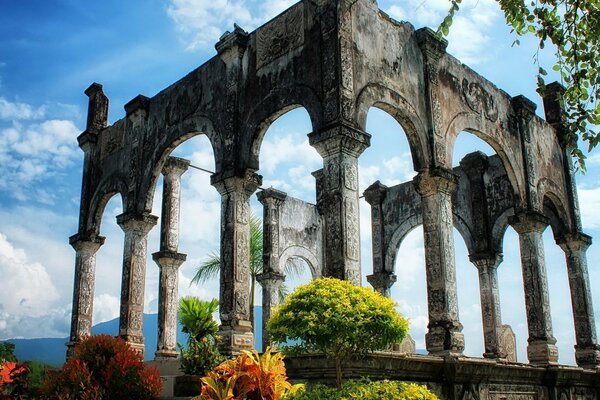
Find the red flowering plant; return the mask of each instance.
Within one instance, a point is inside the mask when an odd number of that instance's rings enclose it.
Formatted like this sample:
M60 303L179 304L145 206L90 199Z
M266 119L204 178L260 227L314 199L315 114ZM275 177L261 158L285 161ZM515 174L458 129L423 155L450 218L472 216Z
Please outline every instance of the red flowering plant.
M80 399L89 400L127 398L144 400L154 398L160 394L161 386L159 372L153 368L146 368L143 363L141 355L130 347L126 342L119 338L115 338L108 335L99 335L90 337L80 343L75 349L74 353L61 370L53 374L49 374L42 388L42 395L49 399L70 400Z
M0 364L0 400L10 399L12 400L25 399L28 389L28 376L30 371L27 363L19 363L12 361L5 361Z

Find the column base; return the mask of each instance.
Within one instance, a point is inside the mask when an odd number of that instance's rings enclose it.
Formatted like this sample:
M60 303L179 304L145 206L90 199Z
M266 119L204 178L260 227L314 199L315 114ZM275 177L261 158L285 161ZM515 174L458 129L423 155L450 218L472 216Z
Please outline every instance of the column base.
M591 369L600 369L600 345L592 345L584 348L580 348L577 346L575 346L575 356L577 365L582 368Z
M242 350L252 350L254 347L254 336L252 330L252 324L248 321L239 321L237 325L233 327L220 325L218 334L219 338L218 347L221 354L225 356L236 356L242 353Z
M425 338L427 349L430 355L443 356L459 356L463 354L464 348L464 335L459 331L451 331L443 327L439 326L437 327L430 328Z
M536 341L529 343L527 349L527 353L528 359L530 364L535 365L551 365L558 364L558 351L557 346L553 343L546 341ZM555 339L551 340L555 342Z
M157 350L155 353L155 360L164 360L177 359L179 355L179 352L175 350Z
M507 359L507 354L505 353L497 352L499 353L491 352L485 352L487 353L483 353L483 357L487 359L494 360L502 361L506 361Z
M129 335L120 335L119 337L125 341L129 346L143 357L144 356L145 348L143 337L141 339L139 338L133 337Z

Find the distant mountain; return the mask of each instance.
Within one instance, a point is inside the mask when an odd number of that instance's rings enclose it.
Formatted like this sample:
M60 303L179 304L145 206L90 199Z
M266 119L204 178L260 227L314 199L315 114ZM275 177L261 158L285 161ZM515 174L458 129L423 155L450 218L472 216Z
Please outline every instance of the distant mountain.
M38 338L34 339L10 339L9 342L15 344L15 354L18 359L23 361L25 360L38 361L49 364L53 366L61 366L65 360L67 338ZM144 326L143 330L145 341L145 359L149 360L153 359L157 344L157 314L144 314ZM108 334L114 336L118 334L119 319L117 318L95 325L92 329L92 334ZM262 307L258 306L255 309L255 326L260 327L262 323ZM255 349L262 350L262 330L258 328L255 337ZM181 326L179 326L177 337L178 342L184 344L187 339L187 335L181 332Z

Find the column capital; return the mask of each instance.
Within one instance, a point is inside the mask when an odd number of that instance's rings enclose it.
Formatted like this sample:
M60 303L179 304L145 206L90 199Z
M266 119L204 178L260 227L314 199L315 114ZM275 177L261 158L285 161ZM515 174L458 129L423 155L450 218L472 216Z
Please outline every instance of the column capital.
M190 165L190 161L186 159L175 157L169 156L162 168L162 174L165 176L172 176L176 178L180 177L184 173L186 172Z
M69 244L73 247L76 252L82 252L90 254L95 254L99 248L103 245L105 241L105 237L98 235L94 233L88 234L83 234L79 233L74 235L69 238Z
M456 190L458 183L458 177L452 170L441 167L436 167L419 173L413 179L413 183L417 192L422 196L426 197L431 196L440 192L447 194L451 194Z
M516 230L518 234L523 234L527 233L536 232L542 233L546 229L549 224L549 219L543 215L537 212L529 211L525 211L517 214L509 218L509 224Z
M357 157L367 148L370 146L371 135L361 130L347 124L339 123L335 125L327 127L318 131L313 132L308 135L310 145L314 147L323 158L341 153L345 153Z
M480 271L486 269L493 268L497 268L503 260L503 253L487 252L481 252L479 253L474 253L469 255L469 259Z
M384 293L388 291L391 287L397 280L397 276L395 274L388 272L378 272L367 276L367 280L376 291Z
M273 188L268 188L257 193L257 198L260 203L264 205L272 201L274 204L279 204L284 201L288 197L287 193L278 190Z
M217 176L216 174L211 176L211 185L213 185L222 196L228 194L236 192L242 192L249 196L257 190L262 183L262 176L257 174L247 168L241 176Z
M431 29L427 27L419 29L415 32L417 40L417 43L422 52L427 59L427 62L437 62L443 55L446 51L448 41L444 39L440 39L438 35Z
M266 272L259 274L256 276L256 280L262 285L276 284L283 283L285 280L285 275L282 274L277 272L271 271L270 272Z
M161 251L153 253L152 256L153 260L158 264L159 268L166 267L164 266L170 267L174 267L178 268L182 263L186 261L188 255L181 253L165 250L166 251Z
M131 212L127 212L117 216L117 223L125 232L130 231L137 231L145 235L157 224L158 217L151 214L147 212L139 213Z
M388 187L378 180L369 186L363 193L365 199L371 206L381 203L385 198L387 193Z
M561 236L557 238L556 242L566 254L568 252L582 251L586 251L592 243L592 237L588 235L581 232L574 233L569 233Z

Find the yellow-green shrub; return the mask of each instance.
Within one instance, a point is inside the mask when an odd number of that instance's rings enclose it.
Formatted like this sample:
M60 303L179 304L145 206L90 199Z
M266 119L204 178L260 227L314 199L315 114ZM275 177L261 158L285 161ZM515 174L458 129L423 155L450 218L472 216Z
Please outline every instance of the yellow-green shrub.
M298 392L285 399L288 400L391 400L438 400L438 397L433 394L426 386L403 382L384 380L380 381L358 380L355 381L351 380L344 383L340 389L322 385L318 385L312 389Z

